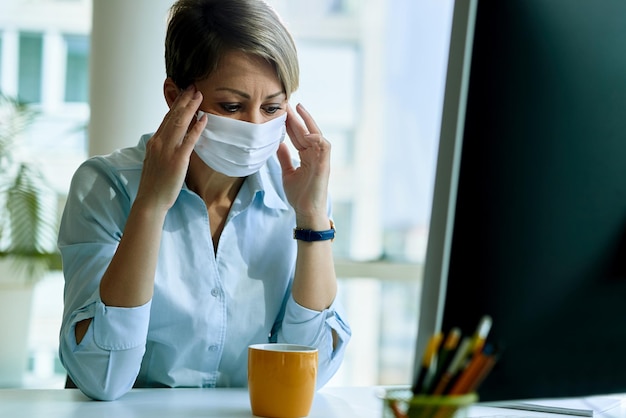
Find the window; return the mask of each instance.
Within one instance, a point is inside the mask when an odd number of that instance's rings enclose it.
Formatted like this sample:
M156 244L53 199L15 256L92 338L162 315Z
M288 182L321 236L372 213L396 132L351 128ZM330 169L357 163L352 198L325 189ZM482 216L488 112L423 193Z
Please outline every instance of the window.
M0 86L1 87L2 83L1 81L3 77L3 58L2 54L3 48L3 37L0 33ZM0 92L2 89L0 88Z
M43 37L41 33L36 33L22 32L19 37L19 67L18 96L23 101L31 103L37 103L41 102L42 85L42 66L43 44Z
M353 328L353 341L334 383L355 385L408 383L412 373L421 269L425 252L447 57L447 47L453 0L319 0L269 0L286 22L297 44L301 69L300 89L292 97L292 104L300 102L310 111L332 144L331 196L338 233L334 248L342 299ZM15 89L23 100L39 103L45 98L44 118L38 132L46 131L46 135L34 135L33 146L49 150L48 170L55 173L61 191L66 190L75 167L86 155L85 128L89 113L89 29L69 24L91 19L89 1L52 1L63 8L81 4L75 19L65 21L63 27L54 27L55 16L51 13L49 23L41 24L43 17L25 22L31 14L23 11L18 15L23 27L33 28L39 20L42 32L20 32L19 53L1 54L0 69L10 68L7 61L19 62L19 69L4 72L20 74ZM0 49L8 43L2 34L8 31L0 23ZM39 355L37 364L43 369L48 357ZM12 78L0 72L0 80Z
M89 61L89 37L85 35L66 35L65 38L67 49L66 72L65 77L65 102L80 102L87 103L88 99L89 79L88 81L89 71L88 63Z
M414 358L414 348L417 326L417 306L421 284L421 270L426 248L447 54L447 46L453 1L373 0L366 2L343 0L313 2L301 0L272 0L271 4L278 10L292 32L298 48L301 72L301 86L291 99L293 104L300 102L309 110L333 146L333 159L330 190L333 200L333 213L338 232L334 248L342 300L353 328L353 341L349 347L345 362L333 382L339 384L400 384L410 382Z

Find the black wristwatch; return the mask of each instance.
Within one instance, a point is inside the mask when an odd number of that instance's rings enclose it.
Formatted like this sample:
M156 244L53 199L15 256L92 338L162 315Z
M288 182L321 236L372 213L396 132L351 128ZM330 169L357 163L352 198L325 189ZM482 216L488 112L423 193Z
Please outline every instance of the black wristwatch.
M308 229L304 229L296 227L293 231L293 238L299 240L309 242L330 240L334 240L336 231L333 221L331 219L330 224L330 229L321 231L316 231Z

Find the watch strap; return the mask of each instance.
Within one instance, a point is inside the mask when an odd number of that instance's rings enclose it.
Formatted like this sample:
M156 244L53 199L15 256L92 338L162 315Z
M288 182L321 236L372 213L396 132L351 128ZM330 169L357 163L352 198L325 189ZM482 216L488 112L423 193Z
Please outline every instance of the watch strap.
M331 228L327 230L320 231L316 231L308 229L304 229L296 227L293 231L293 239L309 242L330 240L334 240L336 231L333 223L331 220Z

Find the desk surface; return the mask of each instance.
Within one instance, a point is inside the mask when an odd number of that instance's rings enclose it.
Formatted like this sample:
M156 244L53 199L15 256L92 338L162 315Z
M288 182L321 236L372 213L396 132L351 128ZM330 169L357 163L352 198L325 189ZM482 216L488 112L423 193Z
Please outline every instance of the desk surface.
M41 418L75 418L98 417L131 418L157 418L218 417L222 418L239 417L252 417L249 405L248 393L246 389L135 389L116 401L110 402L101 402L91 401L78 390L54 389L49 390L27 389L1 389L0 394L0 417ZM382 388L372 387L329 387L317 392L309 418L382 418L382 404L378 396ZM477 405L469 411L469 417L527 417L540 416L553 418L564 417L561 415L518 411ZM621 406L607 413L594 415L597 418L614 418L626 416L626 407Z

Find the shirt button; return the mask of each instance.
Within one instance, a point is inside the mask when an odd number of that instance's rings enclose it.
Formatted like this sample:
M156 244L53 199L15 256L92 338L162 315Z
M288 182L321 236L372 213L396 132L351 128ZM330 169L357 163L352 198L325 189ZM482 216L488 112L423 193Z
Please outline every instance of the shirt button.
M216 345L212 345L208 347L208 351L214 352L218 350L218 346Z
M220 294L220 289L216 287L211 290L211 295L215 297L218 297Z

